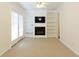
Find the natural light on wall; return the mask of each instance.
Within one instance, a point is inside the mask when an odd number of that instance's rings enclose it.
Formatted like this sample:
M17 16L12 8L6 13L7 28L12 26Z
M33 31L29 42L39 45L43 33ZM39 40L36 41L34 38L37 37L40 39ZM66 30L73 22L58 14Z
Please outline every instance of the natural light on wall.
M12 41L20 37L21 36L23 36L23 16L14 11L12 11L11 14L11 39Z
M18 38L18 14L16 12L12 11L11 16L11 38L12 42L13 40Z
M22 36L23 36L23 16L21 15L19 15L19 37Z

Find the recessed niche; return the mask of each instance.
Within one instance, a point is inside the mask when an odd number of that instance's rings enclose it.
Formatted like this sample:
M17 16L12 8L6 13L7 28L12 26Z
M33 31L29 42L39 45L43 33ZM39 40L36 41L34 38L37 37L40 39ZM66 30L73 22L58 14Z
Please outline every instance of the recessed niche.
M45 23L45 17L43 16L35 16L35 23Z

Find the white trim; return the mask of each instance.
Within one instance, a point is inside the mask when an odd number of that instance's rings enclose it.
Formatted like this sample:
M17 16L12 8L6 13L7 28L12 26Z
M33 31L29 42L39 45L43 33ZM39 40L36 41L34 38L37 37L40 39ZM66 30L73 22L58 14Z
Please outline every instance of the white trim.
M61 42L62 43L72 51L78 56L79 56L79 53L71 47L65 42L63 40L59 39Z
M1 53L0 54L1 57L4 53L10 49L12 48L10 47L7 48Z
M15 45L15 44L23 38L23 37L23 36L16 39L13 41L11 41L11 46Z

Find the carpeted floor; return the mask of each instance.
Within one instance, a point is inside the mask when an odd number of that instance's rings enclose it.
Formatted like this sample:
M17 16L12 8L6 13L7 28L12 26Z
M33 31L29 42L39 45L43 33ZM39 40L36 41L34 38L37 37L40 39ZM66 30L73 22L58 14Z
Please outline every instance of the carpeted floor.
M1 56L4 57L74 57L78 55L75 54L69 49L60 42L59 39L53 38L46 38L48 39L44 38L26 38L22 40L13 47L8 51Z

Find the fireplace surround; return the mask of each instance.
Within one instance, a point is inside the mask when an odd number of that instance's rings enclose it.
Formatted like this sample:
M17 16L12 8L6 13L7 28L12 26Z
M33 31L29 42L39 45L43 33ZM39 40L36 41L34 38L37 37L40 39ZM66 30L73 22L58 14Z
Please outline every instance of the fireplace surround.
M45 16L35 16L34 20L35 18L35 22L34 33L35 37L46 37L47 32L46 31L46 20Z

